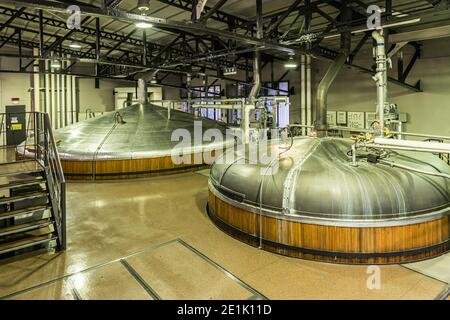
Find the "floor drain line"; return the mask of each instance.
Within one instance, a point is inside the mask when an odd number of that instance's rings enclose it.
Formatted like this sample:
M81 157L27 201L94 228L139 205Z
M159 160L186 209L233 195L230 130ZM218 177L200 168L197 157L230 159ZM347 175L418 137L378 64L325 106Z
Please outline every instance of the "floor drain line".
M161 300L161 298L157 293L140 275L126 260L122 259L121 258L120 262L135 279L153 299L157 300Z

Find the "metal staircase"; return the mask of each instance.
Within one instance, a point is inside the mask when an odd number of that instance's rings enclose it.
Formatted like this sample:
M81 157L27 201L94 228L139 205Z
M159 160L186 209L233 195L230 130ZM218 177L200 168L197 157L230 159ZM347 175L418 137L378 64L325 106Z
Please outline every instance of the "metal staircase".
M27 140L18 146L8 146L4 141L1 150L3 157L10 160L0 164L0 259L35 250L44 248L60 250L64 250L66 245L66 230L65 187L65 181L47 113L30 112L26 114L28 118L26 128ZM0 130L0 134L5 135L3 129L8 126L4 122L6 116L2 115ZM16 161L9 161L14 157Z

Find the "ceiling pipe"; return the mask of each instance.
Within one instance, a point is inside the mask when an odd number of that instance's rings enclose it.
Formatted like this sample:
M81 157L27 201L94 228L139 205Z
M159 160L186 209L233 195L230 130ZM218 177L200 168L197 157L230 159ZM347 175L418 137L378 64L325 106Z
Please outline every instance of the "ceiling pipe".
M261 54L259 50L260 49L256 49L254 53L253 70L253 86L249 95L249 100L251 104L255 103L261 88ZM256 38L260 40L263 36L262 4L262 0L256 0L256 18L257 22L256 27Z

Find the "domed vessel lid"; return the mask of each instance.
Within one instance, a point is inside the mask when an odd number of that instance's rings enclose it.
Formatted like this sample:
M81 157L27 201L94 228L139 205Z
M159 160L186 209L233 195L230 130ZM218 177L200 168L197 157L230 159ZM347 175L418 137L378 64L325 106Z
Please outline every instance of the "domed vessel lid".
M220 198L246 210L275 216L282 219L295 219L317 224L354 226L391 225L415 223L420 220L434 219L450 213L450 179L420 173L410 170L393 167L382 163L372 163L363 158L358 160L357 165L353 167L350 154L352 141L338 138L295 138L291 148L282 154L277 164L278 168L273 175L264 175L268 164L248 164L248 151L240 159L235 151L236 161L227 164L220 157L212 168L209 182L211 191ZM386 160L427 172L438 173L450 173L450 167L435 155L426 153L401 151L388 153Z
M132 159L170 156L173 150L179 148L180 139L178 135L172 136L177 129L181 133L188 133L191 139L188 144L191 153L221 149L225 143L229 144L235 141L225 141L226 126L213 120L202 118L195 118L194 115L176 110L171 110L169 120L167 109L154 105L147 105L135 104L118 111L121 119L117 120L116 111L108 112L101 116L82 121L54 131L55 140L60 141L58 148L61 160L90 160L94 158L98 160L105 159ZM212 128L220 130L224 136L223 141L202 142L202 136L205 131ZM201 129L196 129L195 122L201 125ZM195 135L201 136L194 139Z

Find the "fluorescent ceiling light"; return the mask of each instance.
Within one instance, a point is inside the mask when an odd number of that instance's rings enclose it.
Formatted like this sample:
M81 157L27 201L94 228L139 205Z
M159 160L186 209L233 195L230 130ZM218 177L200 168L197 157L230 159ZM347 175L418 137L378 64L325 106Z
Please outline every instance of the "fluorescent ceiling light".
M287 68L296 68L299 66L295 63L286 63L285 66Z
M135 26L138 28L145 29L154 27L153 26L153 24L145 22L138 22L134 24L136 25Z
M228 67L224 68L223 73L223 75L235 75L237 74L237 70L235 66L231 67Z
M292 55L291 55L289 59L285 64L285 68L293 69L298 67L298 65L295 61Z
M76 41L73 41L73 43L72 41L70 45L69 43L69 47L75 49L80 49L82 47L80 43Z
M388 27L391 27L403 25L408 24L416 23L421 21L421 18L417 18L409 20L389 24L382 26L386 28Z
M61 66L60 62L58 60L55 60L51 61L50 67L52 68L59 69Z

